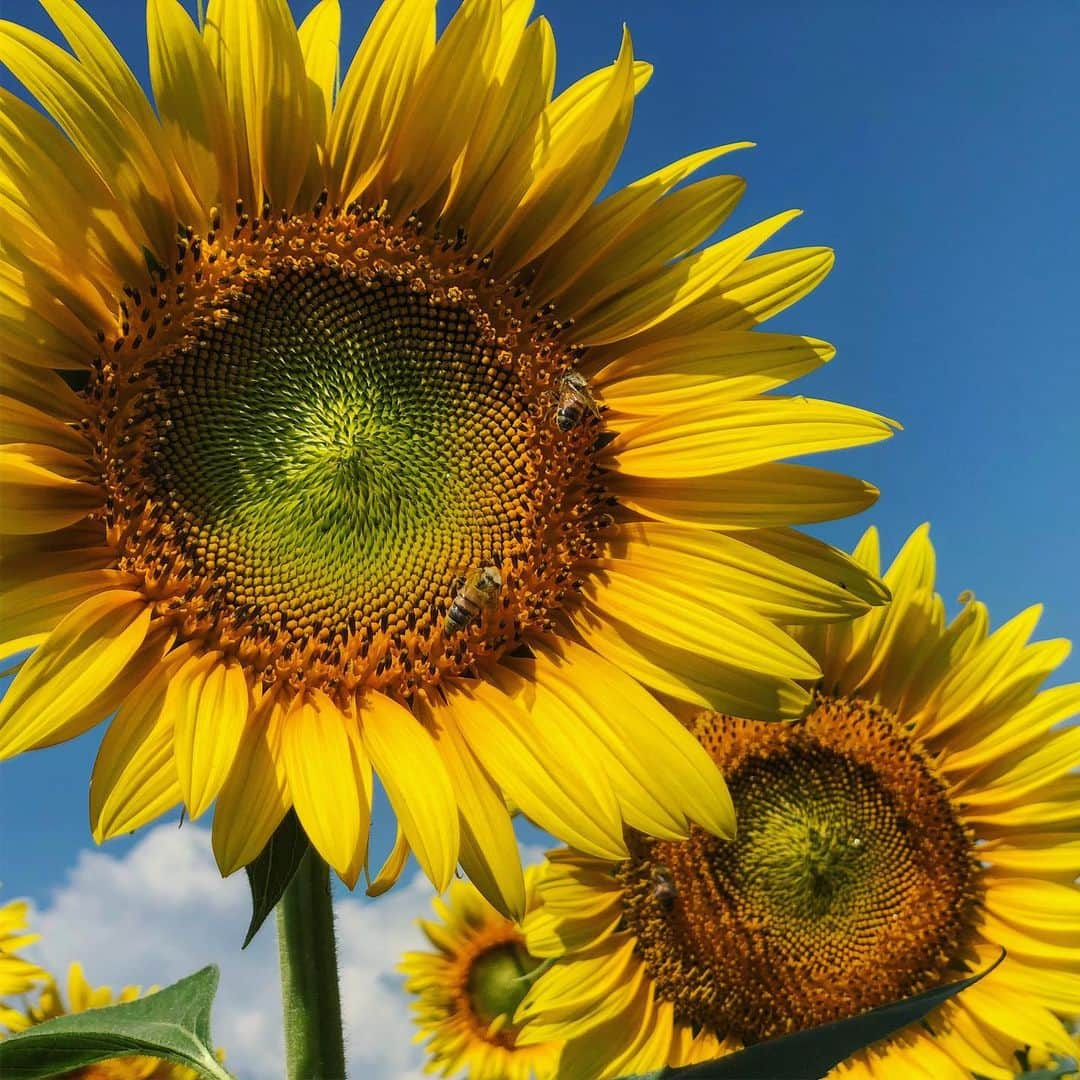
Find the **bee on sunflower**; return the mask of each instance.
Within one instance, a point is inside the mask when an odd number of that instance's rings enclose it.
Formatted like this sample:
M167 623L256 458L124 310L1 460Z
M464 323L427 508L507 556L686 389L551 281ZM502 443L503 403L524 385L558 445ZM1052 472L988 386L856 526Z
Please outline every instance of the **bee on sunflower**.
M715 1058L767 1039L855 1015L982 970L1006 948L1008 957L991 973L918 1023L856 1054L829 1074L835 1080L897 1080L917 1076L1010 1080L1031 1053L1070 1056L1075 1045L1061 1018L1080 1015L1080 726L1066 724L1080 709L1080 684L1041 688L1070 651L1066 640L1029 642L1042 609L1031 607L990 633L988 609L968 593L951 623L935 586L935 554L924 526L911 536L883 578L894 596L891 605L848 624L795 631L822 668L809 715L788 725L769 725L712 712L698 713L690 727L726 776L740 825L735 839L715 837L695 828L684 843L630 834L628 858L612 862L571 850L553 852L539 887L543 905L524 922L529 952L559 962L535 982L518 1013L521 1043L564 1037L563 1068L573 1078L613 1077ZM878 534L871 528L853 557L875 576L880 571Z
M892 434L891 421L846 405L770 393L833 357L822 340L753 329L808 292L827 274L833 256L821 248L754 254L795 214L784 213L701 248L737 204L744 182L730 175L683 182L742 143L695 152L596 202L614 170L650 71L625 35L616 61L555 95L552 29L527 0L465 0L437 37L435 0L385 0L339 84L339 2L322 0L297 28L285 0L211 0L201 27L173 0L147 2L152 105L110 40L74 0L43 0L71 51L19 25L0 21L0 60L48 114L0 90L0 330L4 655L30 652L0 704L0 759L74 738L113 714L92 773L89 817L97 841L131 831L181 803L192 819L214 807L213 850L225 875L255 859L291 807L320 855L351 888L366 867L374 775L386 789L400 829L394 855L373 885L386 888L411 850L439 891L459 864L503 913L521 916L526 893L505 801L592 857L625 857L623 823L660 838L732 833L733 815L717 766L655 696L764 719L800 716L819 666L782 624L831 622L863 613L886 598L873 574L791 527L857 512L877 497L870 484L782 459L874 442ZM557 405L566 386L578 386L589 406L571 414Z

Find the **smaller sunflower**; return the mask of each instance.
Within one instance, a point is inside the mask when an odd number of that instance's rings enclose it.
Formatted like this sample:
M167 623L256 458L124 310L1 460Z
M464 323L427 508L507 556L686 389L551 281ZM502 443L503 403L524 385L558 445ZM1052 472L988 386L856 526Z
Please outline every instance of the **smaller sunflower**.
M18 900L9 902L0 908L0 998L22 993L32 989L37 983L47 980L47 975L41 968L17 955L16 951L32 944L39 939L39 934L26 933L28 905L26 901ZM0 1023L4 1014L0 1010Z
M415 1041L427 1041L429 1057L426 1070L446 1076L468 1069L469 1080L546 1080L555 1076L561 1044L553 1040L527 1046L520 1045L512 1018L530 985L528 977L542 962L527 951L520 926L497 912L471 884L455 880L444 898L432 901L439 920L418 922L436 951L412 951L405 955L399 969L406 975L406 989L417 997L412 1007L419 1029ZM533 866L525 872L527 913L537 908L539 868Z
M694 830L685 843L629 835L630 858L614 863L569 850L553 852L540 886L544 906L524 921L531 954L560 960L535 982L518 1013L522 1041L564 1038L563 1069L576 1080L612 1077L715 1058L761 1041L855 1015L983 970L1005 946L1009 955L990 975L926 1018L848 1059L830 1074L836 1080L1013 1079L1028 1050L1069 1056L1074 1043L1061 1018L1080 1015L1080 726L1067 723L1080 709L1080 685L1041 687L1070 652L1066 640L1029 643L1041 610L1036 605L990 633L988 610L968 593L951 624L934 585L935 554L924 526L910 538L883 579L894 595L891 606L848 625L794 631L824 672L807 717L789 724L768 724L712 713L697 714L690 727L727 779L739 826L732 841ZM853 555L870 573L879 573L878 535L871 529Z
M7 1035L13 1035L46 1021L65 1015L132 1001L140 997L140 986L127 986L115 997L108 986L91 987L80 963L72 963L68 970L66 1007L58 986L52 978L42 973L48 981L42 989L37 1002L21 1011L0 1004L0 1027L7 1028ZM63 1080L198 1080L198 1073L185 1066L146 1056L129 1056L105 1061L66 1072Z

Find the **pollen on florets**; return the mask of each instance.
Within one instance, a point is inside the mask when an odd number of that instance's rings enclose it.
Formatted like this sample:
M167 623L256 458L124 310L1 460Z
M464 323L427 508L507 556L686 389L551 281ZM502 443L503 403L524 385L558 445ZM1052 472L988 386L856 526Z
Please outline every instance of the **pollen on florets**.
M949 970L960 964L978 918L978 868L971 840L930 760L888 712L863 701L819 697L809 717L793 725L768 724L705 713L696 720L697 735L724 772L739 817L737 838L725 841L695 828L686 843L669 843L634 834L630 840L631 858L619 867L625 927L631 932L661 1000L672 1001L677 1020L747 1044L847 1017L938 985Z
M464 237L443 238L412 217L397 224L378 209L329 209L321 199L311 213L249 215L238 205L231 228L215 214L207 234L181 233L173 266L155 264L145 283L125 289L117 327L103 333L88 396L92 413L87 429L107 492L104 526L121 568L141 577L158 618L170 622L179 636L237 656L267 686L282 679L347 695L367 686L404 695L517 645L526 630L542 629L573 589L582 562L594 556L610 517L595 450L602 421L591 415L572 431L560 431L553 418L559 380L580 357L550 309L534 309L521 282L492 277L491 258L470 254ZM495 604L463 632L447 633L444 617L470 571L497 566L502 583Z

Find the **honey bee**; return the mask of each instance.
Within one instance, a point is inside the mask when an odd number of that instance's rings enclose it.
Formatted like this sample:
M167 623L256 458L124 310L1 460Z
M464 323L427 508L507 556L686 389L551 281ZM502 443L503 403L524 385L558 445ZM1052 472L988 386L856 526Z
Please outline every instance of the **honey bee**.
M468 574L462 586L454 598L447 612L443 627L445 635L462 631L478 619L484 610L492 608L496 602L502 585L502 577L497 567L489 565L473 571Z
M651 875L652 886L651 895L658 902L665 912L670 912L674 906L677 896L677 891L669 870L661 865L653 868Z
M561 432L568 432L580 424L587 409L595 416L600 416L600 408L588 385L584 376L576 371L570 370L563 373L558 383L558 399L556 411L556 423Z

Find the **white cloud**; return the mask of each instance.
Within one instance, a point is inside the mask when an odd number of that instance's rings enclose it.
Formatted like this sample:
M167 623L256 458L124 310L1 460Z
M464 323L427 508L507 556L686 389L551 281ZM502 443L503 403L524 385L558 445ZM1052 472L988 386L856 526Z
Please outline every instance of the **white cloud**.
M243 873L222 882L211 857L209 831L189 824L180 829L168 824L151 829L121 858L100 850L82 851L64 883L33 919L42 936L35 958L60 976L72 960L79 960L94 985L167 984L211 962L220 965L221 981L213 1015L214 1042L226 1049L228 1067L243 1080L258 1080L281 1075L283 1058L276 942L271 919L247 950L240 951L250 912L248 887ZM414 1044L407 999L395 968L403 952L424 942L414 920L428 914L432 890L420 873L377 901L355 896L337 900L335 906L349 1076L366 1080L419 1080L423 1051ZM526 860L538 859L541 850L530 845L522 850Z

